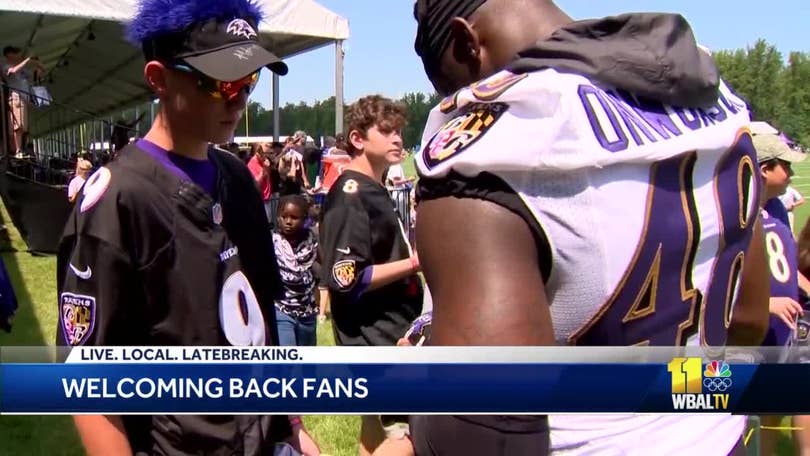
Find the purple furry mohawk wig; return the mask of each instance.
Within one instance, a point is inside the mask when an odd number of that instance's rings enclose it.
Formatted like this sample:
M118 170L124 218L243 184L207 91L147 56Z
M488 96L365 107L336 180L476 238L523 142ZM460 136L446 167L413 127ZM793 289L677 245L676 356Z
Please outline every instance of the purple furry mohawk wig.
M139 45L147 40L169 32L184 30L190 24L214 18L251 18L258 24L263 19L263 14L257 0L140 0L137 14L128 25L126 32L126 38L134 44Z

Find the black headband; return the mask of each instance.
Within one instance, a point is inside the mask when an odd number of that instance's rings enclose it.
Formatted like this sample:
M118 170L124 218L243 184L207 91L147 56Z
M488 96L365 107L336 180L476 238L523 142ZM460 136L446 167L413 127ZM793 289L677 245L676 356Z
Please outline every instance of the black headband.
M414 6L414 15L418 23L418 28L414 46L417 54L422 58L423 64L428 75L433 74L438 68L440 59L450 41L450 24L452 19L456 17L468 18L487 0L417 0Z

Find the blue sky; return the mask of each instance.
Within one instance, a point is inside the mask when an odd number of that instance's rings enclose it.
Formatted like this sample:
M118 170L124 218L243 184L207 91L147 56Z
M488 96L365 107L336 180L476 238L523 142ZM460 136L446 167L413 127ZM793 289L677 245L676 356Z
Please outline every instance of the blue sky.
M714 50L744 47L762 38L775 45L784 54L793 51L810 51L810 43L805 34L810 24L810 0L776 0L769 2L750 0L684 0L679 2L672 0L557 0L558 4L575 19L591 18L634 11L661 11L681 13L691 22L700 43ZM344 74L345 99L348 103L366 94L377 93L392 97L415 91L429 92L433 89L424 75L421 62L412 50L416 26L412 16L413 0L317 0L320 4L349 20L351 38L347 41ZM288 59L290 74L280 79L281 103L318 100L334 95L334 47L330 46ZM269 107L271 98L271 76L265 71L252 98Z

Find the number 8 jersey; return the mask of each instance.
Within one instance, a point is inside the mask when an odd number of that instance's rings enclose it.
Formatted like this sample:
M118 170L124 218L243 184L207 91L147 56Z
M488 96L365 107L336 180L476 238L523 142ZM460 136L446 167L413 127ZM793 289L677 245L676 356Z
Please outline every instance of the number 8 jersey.
M768 258L770 277L770 291L772 297L784 297L799 301L798 268L798 250L792 231L780 220L771 216L763 209L762 214L766 248ZM781 318L771 313L768 331L762 346L790 346L795 336L795 330L783 322ZM787 351L779 360L785 362L787 355Z

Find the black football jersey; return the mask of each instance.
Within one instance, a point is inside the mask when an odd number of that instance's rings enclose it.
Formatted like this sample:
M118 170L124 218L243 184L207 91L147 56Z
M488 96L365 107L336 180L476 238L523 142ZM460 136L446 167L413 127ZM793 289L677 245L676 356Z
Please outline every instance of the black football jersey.
M218 169L216 200L195 184L181 179L134 145L89 178L65 230L58 257L59 318L56 342L61 345L276 345L277 336L273 301L281 287L270 231L256 186L246 166L222 150L210 149L209 156ZM226 416L123 416L133 450L154 454L223 454L256 455L269 453L274 438L287 423L286 417Z
M411 254L400 219L396 215L394 204L386 189L372 178L348 169L336 181L329 191L323 210L323 221L320 226L320 238L323 261L323 280L329 286L336 341L342 345L393 345L406 333L412 322L422 312L422 282L416 274L372 291L364 289L363 276L366 268L409 258Z

